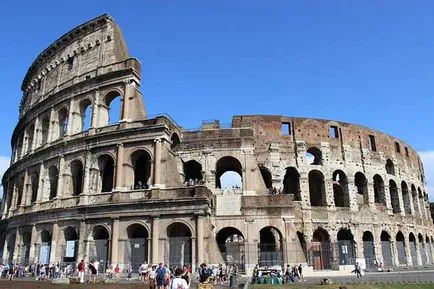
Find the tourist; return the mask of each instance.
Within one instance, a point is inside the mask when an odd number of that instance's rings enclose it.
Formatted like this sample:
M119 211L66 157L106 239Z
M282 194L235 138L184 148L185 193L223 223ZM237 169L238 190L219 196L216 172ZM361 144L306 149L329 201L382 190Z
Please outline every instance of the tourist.
M84 283L84 277L86 269L86 265L84 259L82 259L78 265L77 270L78 268L79 283Z
M301 282L305 281L304 280L303 274L302 273L303 269L302 264L299 264L298 268L299 280Z
M148 274L149 282L149 289L155 289L156 285L156 272L157 266L153 265L151 268L151 269Z
M114 274L117 281L119 281L120 277L120 269L119 264L116 264L114 271Z
M95 283L96 283L97 270L96 269L94 263L96 262L93 260L92 259L89 265L89 270L91 275L90 282Z
M148 265L146 261L143 261L143 262L140 266L138 270L138 271L142 285L143 283L144 285L147 277L148 271Z
M156 271L156 275L157 287L159 289L163 289L165 280L166 272L165 268L164 268L162 263L159 263L159 266Z
M181 276L183 275L184 271L180 268L176 268L174 273L174 277L171 281L170 284L169 289L187 289L189 288L188 284L185 279L184 280Z

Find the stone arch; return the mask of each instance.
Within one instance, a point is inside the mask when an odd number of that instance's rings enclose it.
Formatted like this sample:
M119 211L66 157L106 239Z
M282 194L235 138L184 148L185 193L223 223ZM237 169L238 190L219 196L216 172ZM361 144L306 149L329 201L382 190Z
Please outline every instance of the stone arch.
M124 117L122 113L123 109L123 93L117 89L113 89L108 92L102 98L104 106L100 110L100 114L101 126L104 126L118 122L118 121Z
M21 247L21 254L20 263L23 264L30 264L30 249L32 244L31 243L31 232L27 231L25 231L24 233L23 231L21 238L22 242Z
M194 160L189 160L191 161L183 162L183 168L185 177L184 181L190 184L196 184L201 181L202 181L203 178L202 173L202 166L198 161Z
M369 231L364 231L366 232L363 232L362 240L363 244L363 252L365 260L365 265L366 263L367 268L372 269L370 268L375 268L376 262L376 256L374 238L373 234Z
M176 149L179 147L180 143L181 142L179 137L177 133L175 132L174 132L171 137L171 149L175 150Z
M192 241L193 231L183 222L175 221L168 225L166 229L167 239L168 244L165 247L166 251L165 255L167 259L166 262L170 267L174 266L178 267L183 268L184 265L192 264Z
M29 153L33 148L34 137L35 125L34 123L31 123L27 129L27 146L26 153Z
M389 159L387 159L385 167L387 174L395 175L395 167L393 161Z
M272 226L268 226L263 228L259 232L259 236L260 244L259 242L260 254L258 264L261 266L268 266L279 265L283 266L283 240L282 233L276 228Z
M132 166L134 178L133 185L133 189L148 189L150 184L149 183L150 175L151 177L152 161L151 154L146 150L140 149L135 151L131 154L130 158Z
M381 233L380 237L381 243L382 253L383 257L384 265L386 268L391 268L393 265L393 260L391 244L391 237L389 233L386 231L384 229Z
M375 203L380 203L384 205L386 205L386 199L385 195L384 182L381 176L377 174L373 176L374 190L374 195Z
M49 133L50 127L50 121L49 116L46 115L42 117L41 122L40 129L41 127L41 139L42 145L48 142Z
M312 237L312 241L308 250L309 254L309 263L313 268L314 270L318 270L331 269L333 260L333 254L331 250L330 240L330 236L328 232L323 228L319 227L314 232Z
M236 264L240 271L244 272L245 263L244 248L244 243L245 239L243 233L235 227L224 227L217 232L216 237L216 241L223 260L224 260L226 264Z
M316 147L309 147L306 152L306 160L308 164L313 165L321 165L323 164L322 153L320 149Z
M42 230L40 236L41 242L39 248L39 261L44 264L49 264L50 262L50 257L51 247L52 237L51 233L47 230Z
M126 229L126 236L127 236L125 249L124 264L131 264L133 268L139 268L143 261L149 262L148 249L149 245L148 242L149 236L149 232L147 228L141 224L137 223L134 223L129 225Z
M89 130L92 126L92 101L88 98L84 98L86 99L81 100L79 104L79 116L80 118L78 123L77 132Z
M38 197L39 183L39 170L36 170L32 172L30 176L31 184L31 202L32 204L36 203Z
M350 205L350 201L348 189L348 180L346 175L343 171L339 170L335 170L332 175L333 185L333 189L335 206L338 207L349 207Z
M418 242L419 250L421 257L423 267L424 266L427 264L427 258L425 246L423 235L420 232L418 235Z
M399 232L396 235L396 247L398 255L398 263L401 265L406 265L407 263L406 253L405 246L405 239L403 234L401 231L397 231Z
M403 199L404 211L406 215L410 215L412 213L411 210L410 199L410 195L407 184L405 181L402 181L401 183L401 187L402 195Z
M417 266L418 265L416 245L416 240L415 236L411 231L409 234L409 240L410 254L412 258L412 262L413 266Z
M337 234L337 238L339 246L339 264L342 265L350 265L355 264L355 246L354 237L350 229L344 228L343 228L339 230Z
M311 170L308 175L309 183L309 188L310 202L311 206L325 206L327 205L326 200L325 185L324 180L324 176L321 171L315 170Z
M283 189L284 193L290 194L294 195L294 200L297 201L301 201L300 184L300 175L296 168L292 167L287 167L285 170L285 174L283 182Z
M90 259L100 260L101 265L105 268L110 264L109 252L110 248L110 232L108 227L104 224L95 224L92 229L92 241L89 241L90 245L89 244L89 249Z
M393 213L399 213L401 212L397 186L394 180L389 180L389 188L390 196L392 207Z
M99 184L100 190L100 192L111 192L114 186L115 161L114 161L113 157L109 154L103 154L98 157L99 178L100 186Z
M215 182L216 188L222 188L222 181L225 177L222 175L226 175L232 173L237 179L233 182L232 186L238 186L242 187L242 167L241 163L237 158L230 156L226 156L221 158L216 162L216 168L215 172L216 176ZM231 185L229 181L227 185ZM223 185L225 185L224 182ZM238 176L235 175L237 174Z
M427 255L427 263L429 264L433 264L432 251L432 243L429 238L427 234L425 240L426 253Z
M53 166L50 166L48 171L49 177L49 188L50 186L49 195L49 200L50 200L54 199L57 195L58 179L59 173L57 168L55 165L51 165Z
M62 254L62 259L66 262L72 262L77 261L78 247L78 236L77 232L75 228L71 226L67 226L63 231L65 243Z
M272 175L269 169L264 166L259 166L259 169L263 180L266 188L269 190L272 189Z
M79 196L83 191L84 172L84 168L82 162L78 159L74 160L70 163L71 176L72 182L72 195L75 196Z
M67 132L68 124L69 110L64 106L57 111L57 116L58 126L57 130L58 134L57 135L59 138L64 136Z
M356 199L358 204L360 205L365 204L369 204L368 188L368 184L367 180L365 176L362 172L357 172L354 177L354 181L357 191Z

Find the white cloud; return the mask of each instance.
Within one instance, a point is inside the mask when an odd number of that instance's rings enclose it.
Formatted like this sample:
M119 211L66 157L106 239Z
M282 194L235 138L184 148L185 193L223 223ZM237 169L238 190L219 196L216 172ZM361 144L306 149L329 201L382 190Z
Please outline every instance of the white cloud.
M1 184L1 178L2 178L4 173L9 166L10 165L10 161L9 157L1 156L0 157L0 182ZM3 195L3 186L0 184L0 197L4 196Z
M419 152L419 154L422 159L424 168L425 176L427 183L427 189L429 197L430 200L434 200L434 151L427 151L423 152Z

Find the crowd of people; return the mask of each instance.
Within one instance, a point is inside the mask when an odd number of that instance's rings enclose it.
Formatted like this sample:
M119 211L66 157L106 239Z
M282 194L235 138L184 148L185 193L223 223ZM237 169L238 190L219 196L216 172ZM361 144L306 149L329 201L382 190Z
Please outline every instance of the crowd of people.
M274 283L281 284L287 284L299 282L304 282L303 272L303 268L301 264L292 266L288 264L285 270L282 270L281 266L273 266L269 268L267 267L259 267L259 265L256 265L253 271L252 278L252 284L261 284L265 283L276 284Z
M39 281L50 280L54 278L60 278L61 276L70 277L74 274L74 266L70 264L60 264L59 262L55 264L46 264L42 263L30 264L25 266L21 264L0 264L0 270L1 278L6 279L12 280L16 278L32 277Z
M189 186L203 185L204 183L202 179L196 179L198 178L194 179L190 178L190 179L184 182L184 186L191 187Z

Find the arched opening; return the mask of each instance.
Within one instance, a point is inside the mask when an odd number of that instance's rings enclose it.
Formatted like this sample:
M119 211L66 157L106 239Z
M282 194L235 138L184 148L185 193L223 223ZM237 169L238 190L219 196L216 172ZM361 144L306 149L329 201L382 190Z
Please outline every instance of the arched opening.
M431 247L432 243L431 243L429 238L427 235L425 241L426 246L427 262L427 264L433 264L432 253L432 249Z
M101 184L101 192L111 192L113 188L114 178L114 168L115 164L113 159L110 155L104 154L98 158L99 175Z
M105 227L100 225L94 227L92 234L93 239L90 243L90 259L94 259L99 261L101 268L106 268L110 265L109 258L109 250L110 248L109 233Z
M63 108L58 111L58 127L59 137L63 137L67 132L68 122L68 112L66 108Z
M27 151L25 152L29 153L32 149L34 147L32 147L34 139L34 131L35 127L33 123L32 126L31 124L27 130Z
M410 233L409 236L410 254L412 258L412 262L413 266L418 266L417 256L416 249L416 239L414 234L412 233Z
M76 160L72 161L70 166L71 170L72 184L72 190L73 196L78 196L82 193L83 185L83 166L80 160Z
M290 167L286 168L286 171L283 182L283 189L284 193L289 194L293 194L294 196L294 200L297 201L301 201L300 184L300 176L297 170L293 167Z
M167 251L165 256L168 256L168 259L166 259L166 263L171 267L173 266L181 268L185 265L192 264L192 239L191 241L192 233L190 230L185 224L177 222L170 225L167 229L168 242L168 246L165 247Z
M272 177L271 173L268 168L261 166L260 165L259 169L266 188L269 190L273 189L272 188Z
M387 174L395 175L395 168L393 162L389 159L388 159L385 166Z
M305 156L306 158L307 163L311 165L322 165L322 154L321 150L315 147L310 147L307 151Z
M425 248L424 239L422 235L422 234L419 233L418 236L418 242L419 250L421 257L422 264L424 267L427 263L427 257Z
M310 266L313 266L313 270L318 270L331 269L332 259L333 261L333 255L331 250L330 241L330 237L327 231L322 228L317 228L313 234L312 242L311 242L309 250L309 258Z
M259 266L274 266L278 265L283 266L283 245L282 236L279 230L273 227L266 227L260 230L259 259Z
M357 172L354 179L355 185L357 189L357 193L356 198L358 204L360 205L365 204L369 204L367 180L364 174L360 172Z
M393 261L391 245L391 238L390 234L383 230L380 236L382 252L383 257L384 265L386 268L391 268L393 265Z
M49 264L50 262L51 243L52 239L50 232L46 231L48 230L43 230L41 233L41 243L39 247L39 263L45 264Z
M124 264L131 264L132 268L139 268L143 261L148 262L148 240L149 236L148 232L145 227L139 224L131 224L127 229L127 235L128 237L127 244L125 247L125 253Z
M80 126L81 124L81 129L78 131L86 131L90 129L92 120L92 104L90 100L88 99L84 99L80 104L80 115L81 121Z
M363 244L363 249L366 267L369 269L375 268L376 255L375 252L375 246L373 234L369 231L365 231L363 234L362 238Z
M355 246L354 237L350 229L340 229L337 235L337 238L339 246L339 260L340 260L339 264L342 265L351 265L355 264Z
M18 137L17 146L16 152L17 158L18 159L22 158L22 157L24 153L23 148L24 150L24 134L21 134L19 138Z
M50 187L49 200L51 200L57 196L58 177L59 174L56 166L51 166L49 169L49 183Z
M37 172L33 172L31 175L31 203L34 204L37 200L39 185L39 173Z
M406 215L410 215L411 213L410 196L409 192L408 187L405 181L402 181L401 183L401 187L403 198L404 210Z
M151 159L150 154L143 150L139 150L134 152L131 156L131 161L134 171L134 186L133 184L134 189L149 189L149 180L151 173Z
M31 263L29 263L29 262L31 242L31 234L30 232L26 232L22 234L22 239L21 256L21 260L20 264L26 265Z
M48 142L49 130L50 125L50 121L48 116L47 116L43 118L41 124L41 136L42 144L44 144Z
M326 198L324 180L324 176L320 171L316 170L311 170L313 171L310 171L308 176L309 180L309 188L310 202L311 206L326 206Z
M334 171L332 176L333 182L334 202L336 207L349 207L350 205L349 195L348 190L348 181L346 176L344 172L340 170L335 170L337 171Z
M399 230L396 236L396 244L398 256L398 263L401 265L407 265L407 261L405 247L405 241L403 233L400 231Z
M178 148L180 143L180 139L177 133L173 133L171 137L171 149L174 150Z
M376 174L373 178L374 184L374 195L375 203L379 203L385 205L386 205L385 191L384 188L384 182L380 175Z
M419 205L418 195L415 187L413 183L411 186L411 191L413 203L414 211L414 215L419 216L420 216L420 212Z
M399 200L398 191L396 183L392 180L390 180L389 183L389 189L392 207L393 213L399 213L401 212Z
M425 207L423 199L422 191L421 190L419 186L418 189L418 194L420 215L422 219L423 218L425 214Z
M105 124L113 124L118 122L123 117L122 112L122 96L118 93L114 91L109 93L108 93L105 98L105 103L107 110L106 115L107 113L107 123Z
M231 156L226 156L218 160L216 164L216 188L242 188L242 167L240 162L235 158Z
M73 263L77 260L78 246L78 236L76 231L73 227L69 226L64 229L65 246L63 252L63 262L69 263Z
M184 171L185 179L184 181L189 185L194 185L201 184L203 179L202 174L202 165L198 162L194 160L190 160L190 161L183 163L183 167Z
M19 206L25 205L25 203L23 201L24 182L24 178L22 175L18 180L16 186L17 195L16 204L17 208Z
M242 233L237 229L233 227L226 227L217 232L216 238L217 244L223 260L225 261L225 264L235 264L240 270L240 272L245 272L244 237Z

